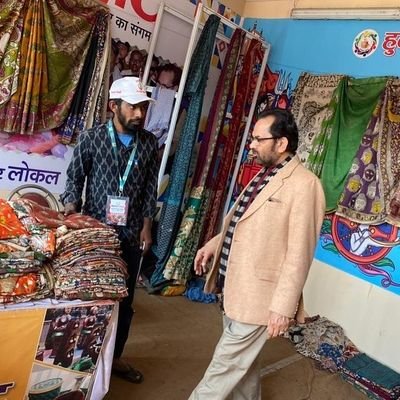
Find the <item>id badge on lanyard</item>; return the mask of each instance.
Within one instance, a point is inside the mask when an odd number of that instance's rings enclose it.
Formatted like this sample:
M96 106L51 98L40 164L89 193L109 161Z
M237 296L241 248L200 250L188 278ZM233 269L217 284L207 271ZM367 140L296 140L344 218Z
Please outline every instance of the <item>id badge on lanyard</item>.
M111 225L122 226L126 226L127 222L129 202L129 197L107 195L106 214L106 224Z
M129 207L129 197L123 196L123 190L131 169L134 162L137 148L136 144L134 144L131 154L124 172L123 176L119 175L119 195L107 195L106 212L106 223L110 225L122 226L126 226L127 222ZM118 164L118 154L114 130L111 119L108 124L108 130L114 152Z

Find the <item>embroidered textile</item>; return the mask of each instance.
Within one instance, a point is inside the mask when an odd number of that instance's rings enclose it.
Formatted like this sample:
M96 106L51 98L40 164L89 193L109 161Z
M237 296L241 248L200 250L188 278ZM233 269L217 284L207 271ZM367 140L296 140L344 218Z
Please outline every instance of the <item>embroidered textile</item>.
M71 2L64 0L49 0L45 1L23 0L19 15L23 20L22 37L19 46L19 63L18 85L16 91L0 109L0 130L13 133L30 134L39 131L47 130L60 126L66 118L80 77L92 34L98 14L109 15L108 9L94 0L87 0L83 2Z
M71 231L57 238L56 247L56 255L53 260L53 266L55 278L55 285L54 290L57 298L91 300L89 299L108 298L117 299L128 296L125 281L127 274L126 263L119 257L120 249L118 237L114 229L106 227L107 228L90 228Z
M12 208L4 199L0 199L0 239L6 239L16 237L21 235L25 235L28 233L22 224L17 217Z
M157 236L157 254L158 260L156 265L156 269L151 278L151 284L155 287L159 283L164 281L163 272L166 263L168 259L179 224L182 202L189 170L191 163L193 149L197 136L202 107L208 76L210 65L210 60L213 52L215 39L219 24L220 18L215 15L211 15L208 19L203 29L193 54L189 69L187 81L185 87L184 94L190 101L182 133L180 137L171 172L169 184L162 209Z
M328 120L324 121L323 137L319 138L314 146L313 142L314 163L317 159L317 171L313 167L311 170L319 175L325 192L327 212L335 211L341 194L343 190L346 177L351 166L352 161L361 141L362 136L366 129L368 123L387 82L387 78L366 78L358 79L346 77L342 79L335 91L334 98L329 107L334 115L328 115ZM331 109L332 104L336 106Z
M209 176L207 178L206 186L212 189L211 194L210 203L212 207L206 218L205 225L206 229L203 236L203 243L209 240L215 235L218 225L218 219L221 214L226 194L226 188L236 148L241 134L243 133L242 128L243 118L247 111L247 102L252 96L255 86L253 85L256 75L252 67L261 63L263 56L263 50L261 42L255 39L252 39L246 52L237 85L237 90L232 109L232 119L229 124L227 137L220 135L217 144L217 150L214 154Z
M293 102L291 108L292 112L297 124L299 132L299 146L296 152L302 163L306 162L312 147L312 141L319 132L321 128L322 122L326 119L328 111L328 107L334 91L343 77L339 75L324 75L318 76L307 73L303 73L298 80L293 97Z
M108 14L99 14L96 17L96 23L94 27L89 49L85 59L78 85L74 95L68 117L65 121L62 126L57 129L61 143L68 144L76 141L78 134L82 131L100 123L101 118L98 114L100 110L96 110L96 105L99 95L103 97L103 92L101 89L103 82L101 78L105 76L105 64L108 60L107 56L109 49L109 41L107 40L109 33L109 18Z
M361 353L345 362L341 371L342 378L366 394L371 398L390 400L397 400L400 396L400 374L372 359L367 354Z
M396 79L390 79L378 105L371 119L346 180L345 188L341 196L337 213L358 223L377 224L387 222L396 224L396 218L391 215L390 205L393 194L400 183L400 81Z
M11 206L18 215L20 219L30 233L35 233L43 231L46 228L57 228L64 225L68 228L75 229L81 229L90 227L95 228L107 227L107 226L94 218L77 213L66 216L63 213L41 206L33 201L26 199L18 199L10 202Z
M304 356L312 358L316 360L322 368L335 372L342 366L345 361L355 356L359 352L351 341L345 336L342 328L333 322L325 318L314 317L310 322L303 323L289 329L289 333L295 329L301 328L301 333L303 340L295 345L297 351Z
M186 205L186 209L172 250L164 271L164 278L169 279L173 279L185 283L190 276L191 271L194 259L198 246L206 213L209 207L209 191L205 186L205 181L210 169L211 164L219 135L223 134L222 130L228 104L228 101L231 96L237 62L244 35L244 31L236 30L231 40L225 59L224 65L219 78L216 90L210 110L206 131L202 140L198 159L197 160L196 171L193 180L193 187Z
M22 35L23 23L23 13L24 2L19 0L0 0L0 19L1 23L0 32L0 106L8 101L12 95L16 92L18 83L20 56L18 51Z
M385 195L385 207L387 216L386 221L387 222L400 227L400 213L393 210L391 206L400 196L400 79L394 79L389 81L387 89L388 95L387 106L385 110L385 116L381 141L380 146L380 168L382 176L382 184Z

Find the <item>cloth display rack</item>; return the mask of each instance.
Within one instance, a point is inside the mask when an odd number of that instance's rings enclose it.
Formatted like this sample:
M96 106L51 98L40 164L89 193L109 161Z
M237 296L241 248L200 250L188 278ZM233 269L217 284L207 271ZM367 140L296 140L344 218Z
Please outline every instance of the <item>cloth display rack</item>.
M193 20L184 15L180 12L166 5L162 2L160 5L156 20L143 77L143 82L147 81L150 69L151 61L153 56L161 26L163 15L167 12L189 23L193 24L180 82L176 96L174 108L172 114L169 128L159 172L158 184L159 192L162 185L167 162L175 132L184 92L188 75L189 67L199 29L203 27L200 21L203 14L210 16L217 15L220 19L220 23L232 29L241 29L244 33L246 38L258 41L264 53L260 68L256 86L250 104L250 109L247 117L245 121L245 127L242 140L239 147L239 153L237 157L240 161L252 122L258 96L269 53L270 45L256 34L245 30L239 25L220 15L215 11L200 2L197 6L194 18ZM231 39L217 32L217 38L225 42L229 43ZM230 179L234 182L239 169L239 164L238 162ZM162 264L165 266L167 259L163 251L163 259ZM232 183L229 192L232 193L233 187ZM160 275L156 281L163 280ZM230 196L228 196L226 202L228 205ZM176 235L176 229L174 229L173 236ZM181 208L182 204L177 205ZM168 250L171 251L171 245ZM154 286L154 278L152 282Z

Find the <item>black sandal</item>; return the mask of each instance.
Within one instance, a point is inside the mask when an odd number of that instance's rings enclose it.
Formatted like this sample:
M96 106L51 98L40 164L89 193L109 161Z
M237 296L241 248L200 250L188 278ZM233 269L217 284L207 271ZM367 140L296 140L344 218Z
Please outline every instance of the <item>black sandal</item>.
M134 368L130 366L128 366L128 370L124 371L113 369L112 372L120 378L130 382L133 383L139 384L143 382L144 378L142 373Z

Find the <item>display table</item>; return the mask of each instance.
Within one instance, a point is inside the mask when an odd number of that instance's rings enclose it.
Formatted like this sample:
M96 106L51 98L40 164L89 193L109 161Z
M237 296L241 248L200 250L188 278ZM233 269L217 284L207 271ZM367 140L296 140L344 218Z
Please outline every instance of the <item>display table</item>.
M0 328L1 332L0 351L0 397L9 400L81 400L85 399L100 400L108 392L118 316L118 302L106 300L85 302L81 301L59 301L47 299L45 300L4 306L0 306Z

